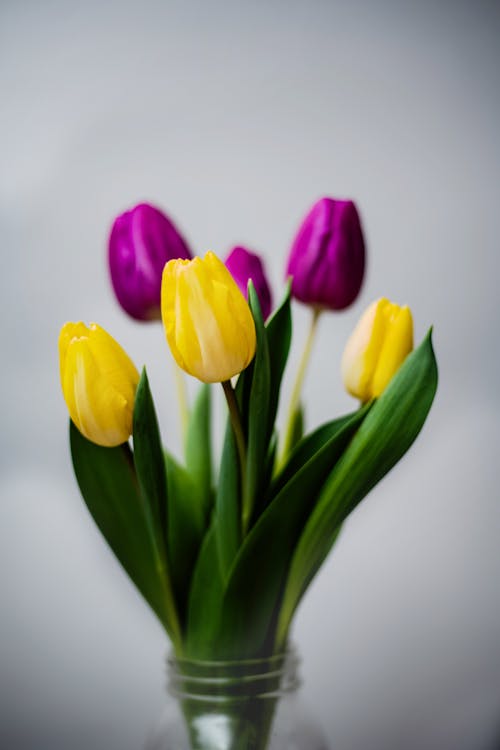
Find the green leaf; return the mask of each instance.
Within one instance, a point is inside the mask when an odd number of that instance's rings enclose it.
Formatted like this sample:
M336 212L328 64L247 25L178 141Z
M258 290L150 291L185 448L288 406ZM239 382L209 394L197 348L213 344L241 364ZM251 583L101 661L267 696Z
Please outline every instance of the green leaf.
M215 524L213 522L205 536L193 575L189 596L189 600L185 647L185 655L195 659L213 658L217 657L217 648L216 633L224 587L220 572Z
M249 523L252 512L262 510L262 499L270 478L274 460L273 425L278 403L280 385L289 350L291 331L290 296L290 284L280 306L273 314L265 327L263 321L259 303L254 287L249 283L249 300L256 327L257 339L256 357L247 369L239 375L235 391L248 448L247 457L247 483L245 488L246 512L245 524ZM217 519L217 540L223 577L227 577L241 542L241 524L242 504L237 451L231 426L228 419L216 497ZM272 353L267 340L272 343Z
M433 401L437 386L437 368L430 331L423 342L405 361L384 392L374 404L349 447L335 467L324 486L315 508L304 529L292 561L278 626L276 648L282 648L285 643L292 616L304 592L326 557L338 532L339 526L376 483L392 468L407 451L421 430Z
M136 393L133 420L133 432L134 462L139 483L147 507L153 534L157 541L159 552L164 553L166 534L166 512L167 506L166 497L167 489L163 453L156 414L145 367L143 368L139 384Z
M251 522L256 496L262 485L262 476L269 444L270 433L269 426L270 385L271 372L270 367L270 359L266 331L262 317L259 301L253 285L250 280L248 290L250 306L255 323L257 342L250 396L248 415L247 459L246 466L245 486L243 491L242 512L243 529L248 529Z
M241 543L241 486L238 456L235 438L230 424L227 424L221 460L218 483L216 491L216 516L217 520L215 534L219 556L222 575L225 581Z
M209 517L213 500L212 481L211 432L211 392L209 384L203 384L200 389L191 411L186 436L186 468L191 478L205 517Z
M180 630L168 563L166 547L167 507L167 485L163 452L156 414L145 368L143 369L136 393L133 418L133 441L134 451L133 458L147 522L154 547L156 565L160 576L164 583L165 608L168 614L169 626L176 639L180 634Z
M115 448L105 448L88 441L70 421L70 440L72 460L77 481L84 500L94 520L110 547L128 575L160 620L173 639L178 636L171 622L164 595L165 581L157 564L156 549L143 500L140 493L130 448L127 443Z
M270 367L270 389L268 435L272 434L278 408L281 383L289 353L291 341L292 328L290 294L291 290L291 284L288 280L284 297L280 305L274 312L266 324Z
M175 596L178 606L181 623L185 624L187 605L187 600L192 573L199 551L206 525L206 518L204 509L200 501L200 497L192 477L185 468L178 463L172 456L166 453L165 457L168 493L168 516L167 545L169 565Z
M225 658L244 658L266 653L274 638L273 629L291 558L304 524L314 507L316 498L325 480L365 416L367 410L360 410L348 422L341 425L338 430L283 487L264 512L246 538L235 561L224 598L220 629L216 639Z
M281 489L300 469L304 465L318 452L327 441L352 420L359 410L358 410L324 424L298 442L288 459L286 464L276 476L269 490L270 496L275 496Z
M251 364L238 377L235 393L240 412L245 438L250 445L248 460L248 473L252 476L245 490L250 513L254 502L259 496L256 487L266 482L267 474L263 469L266 463L258 464L259 457L267 452L267 445L271 438L272 428L270 424L268 407L270 396L271 363L269 349L266 338L267 332L264 326L258 300L252 284L249 283L249 296L257 332L257 354ZM222 572L224 578L228 574L241 542L241 526L242 502L237 450L231 425L228 419L216 493L217 530L216 534ZM289 291L283 303L274 314L268 324L273 332L273 340L275 351L272 365L276 381L286 359L286 329L287 307L289 312ZM263 392L263 398L259 399L261 388ZM285 338L279 342L279 334ZM263 432L258 433L264 424Z
M274 470L278 445L278 435L276 429L271 436L267 455L262 477L262 485L263 489L256 498L254 509L254 517L258 518L265 509L271 497L269 490Z

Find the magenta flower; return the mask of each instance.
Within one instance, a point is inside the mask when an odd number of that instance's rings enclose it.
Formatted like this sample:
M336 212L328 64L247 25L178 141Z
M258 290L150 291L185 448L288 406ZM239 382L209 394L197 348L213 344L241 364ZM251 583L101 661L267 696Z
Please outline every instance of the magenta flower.
M292 295L301 302L320 308L339 310L346 308L356 299L363 281L365 265L365 248L360 219L354 202L347 200L337 200L325 197L315 203L303 221L292 245L287 266L287 276L292 276Z
M269 316L272 306L272 297L270 287L266 277L264 265L262 259L256 254L238 245L232 249L226 259L225 264L236 282L243 295L247 298L248 286L248 281L251 279L253 283L260 303L262 314L264 321Z
M192 255L185 241L172 222L163 212L151 205L142 203L118 216L113 223L108 243L108 258L112 284L119 303L128 314L138 320L161 319L160 307L161 283L163 268L169 260L179 258L189 259Z

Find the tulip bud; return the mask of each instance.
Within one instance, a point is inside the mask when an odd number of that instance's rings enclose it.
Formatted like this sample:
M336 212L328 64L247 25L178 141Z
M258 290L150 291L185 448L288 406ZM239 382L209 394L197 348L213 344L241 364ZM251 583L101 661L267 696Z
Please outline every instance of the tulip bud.
M411 311L408 306L399 307L382 297L370 305L363 314L347 343L344 352L341 365L343 381L348 392L364 402L381 394L413 348L413 323Z
M348 200L336 200L326 197L316 202L303 221L292 245L287 266L287 276L292 276L292 296L304 303L320 308L339 310L346 308L355 300L360 290L364 275L365 261L365 251L363 235L359 216L355 204Z
M115 219L109 238L108 257L112 283L117 299L125 311L132 317L138 320L160 319L161 278L164 266L169 260L177 258L191 258L191 253L185 241L169 218L158 209L148 204L139 204Z
M132 433L132 425L135 393L139 380L139 373L126 353L116 341L104 330L93 322L88 328L84 323L67 323L62 327L59 338L60 378L64 397L73 423L86 438L100 446L113 447L126 442Z
M263 262L259 256L240 246L233 248L226 259L225 263L243 295L248 299L248 281L252 280L258 298L260 303L262 314L264 320L268 317L271 311L272 302L271 291L266 276Z
M204 382L224 382L245 369L254 357L256 345L255 325L249 306L227 268L212 252L207 252L204 258L196 258L192 260L172 260L166 266L163 273L161 305L163 322L168 343L175 359L182 369Z

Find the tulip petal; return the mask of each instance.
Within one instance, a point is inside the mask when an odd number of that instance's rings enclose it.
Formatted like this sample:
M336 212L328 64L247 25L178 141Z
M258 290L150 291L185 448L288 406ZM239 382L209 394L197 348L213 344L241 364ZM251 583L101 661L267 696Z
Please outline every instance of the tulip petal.
M124 397L129 403L133 403L135 391L140 379L139 372L123 348L103 328L92 322L90 326L89 347L99 365L100 372L114 389Z
M413 347L413 325L411 313L408 307L400 307L385 298L380 298L369 306L361 318L348 341L343 354L341 367L344 384L349 393L364 402L380 395Z
M169 260L177 258L191 258L191 253L185 241L170 219L161 211L152 205L143 203L122 214L116 218L110 234L108 252L109 267L113 286L117 299L125 311L134 318L140 320L150 320L159 318L162 273L165 265Z
M61 386L63 383L66 359L68 347L72 339L88 335L88 327L82 322L72 323L74 322L67 322L61 329L58 342Z
M363 281L365 265L365 245L358 211L353 201L347 200L338 200L326 197L316 202L304 219L293 242L289 257L286 275L292 277L292 295L301 302L317 307L335 310L344 309L353 303L359 292Z
M374 371L371 387L371 397L377 397L382 393L401 364L413 348L413 322L410 309L406 306L400 308L394 304L385 308L386 323L384 340L379 353L377 365Z
M96 444L108 447L116 446L127 441L132 431L132 420L135 392L139 378L139 374L128 356L115 340L101 328L93 323L89 328L82 323L70 324L63 326L59 340L61 382L64 395L71 419L83 435Z
M383 311L387 301L383 298L372 303L366 310L356 326L345 348L341 364L342 375L345 386L350 394L365 402L371 398L371 381L384 337L384 326L385 320Z
M272 306L272 296L270 286L267 279L263 261L258 255L240 246L235 246L228 255L225 261L225 265L232 275L244 297L248 300L248 282L251 280L254 285L259 301L264 321L268 318L270 314Z
M231 275L222 262L212 253L208 252L204 259L196 258L192 261L170 261L164 269L162 287L162 315L167 339L173 355L180 367L204 382L222 382L237 374L247 367L255 352L255 327L249 307Z

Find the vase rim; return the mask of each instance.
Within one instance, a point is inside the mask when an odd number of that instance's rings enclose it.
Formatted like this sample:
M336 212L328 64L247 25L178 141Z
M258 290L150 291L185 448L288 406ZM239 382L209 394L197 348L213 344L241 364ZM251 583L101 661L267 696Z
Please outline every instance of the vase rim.
M202 659L177 656L172 650L167 656L167 663L170 668L189 666L198 667L202 669L220 668L247 667L251 668L260 666L265 667L269 667L288 664L299 665L301 660L297 653L295 646L291 643L285 651L274 654L268 656L238 659Z
M215 702L239 701L251 697L269 698L295 691L301 684L297 672L300 661L294 648L288 648L285 652L268 657L238 660L199 660L178 658L172 653L168 658L169 692L179 697Z

